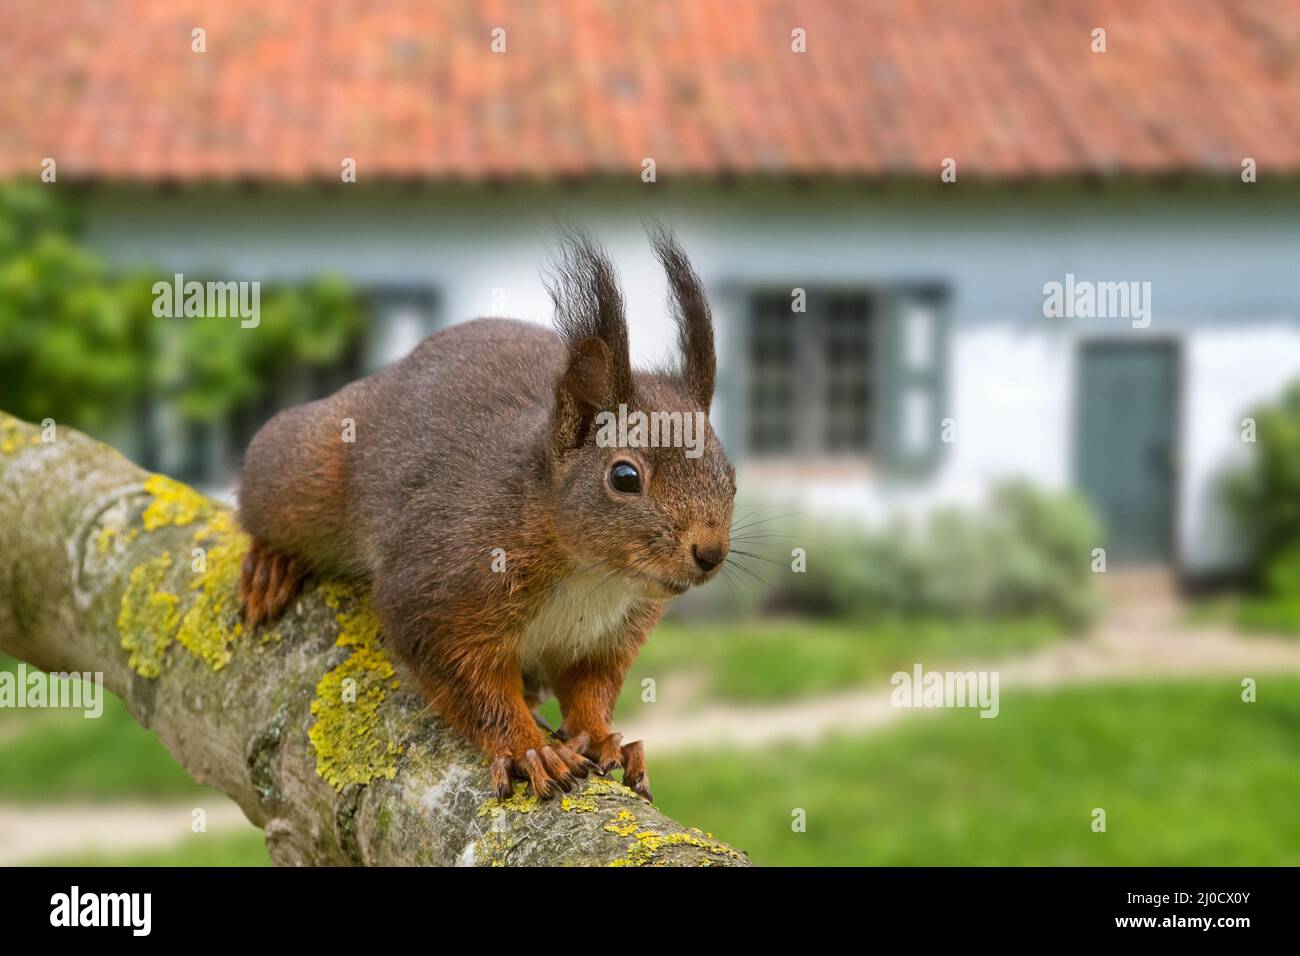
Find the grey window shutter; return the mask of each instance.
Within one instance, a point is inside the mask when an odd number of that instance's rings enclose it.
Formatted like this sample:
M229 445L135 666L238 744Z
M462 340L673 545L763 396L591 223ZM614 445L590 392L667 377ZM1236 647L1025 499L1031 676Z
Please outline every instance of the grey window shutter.
M949 353L949 320L946 297L941 290L930 287L895 287L883 303L877 378L882 384L877 411L878 448L880 461L892 470L914 473L930 472L940 461L944 447L944 419L948 417L947 372Z

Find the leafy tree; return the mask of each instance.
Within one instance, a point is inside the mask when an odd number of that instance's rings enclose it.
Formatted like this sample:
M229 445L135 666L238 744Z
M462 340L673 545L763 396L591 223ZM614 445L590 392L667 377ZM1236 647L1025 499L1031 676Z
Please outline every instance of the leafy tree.
M42 198L39 188L0 187L0 406L22 417L37 420L49 417L94 429L127 410L154 385L149 359L156 344L148 284L141 276L110 277L101 261L75 244L69 234L71 218L67 210Z
M164 277L140 271L115 275L97 255L77 244L75 209L47 188L8 183L0 186L0 407L32 421L48 417L93 432L133 414L144 401L167 401L186 421L213 422L258 403L300 370L335 367L355 344L364 326L361 303L343 280L328 277L263 289L258 327L245 329L235 318L155 318L153 283Z

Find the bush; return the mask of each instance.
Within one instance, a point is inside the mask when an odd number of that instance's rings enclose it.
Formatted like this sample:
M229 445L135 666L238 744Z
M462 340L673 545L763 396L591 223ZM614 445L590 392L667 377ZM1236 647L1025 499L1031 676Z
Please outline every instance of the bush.
M1099 544L1100 529L1089 508L1076 495L1049 493L1019 482L996 487L984 509L940 509L918 524L897 521L880 531L850 530L824 523L800 522L775 531L776 522L765 524L763 534L783 545L768 551L786 557L795 546L807 549L807 569L793 574L785 561L766 567L754 565L773 585L764 603L765 608L858 619L1048 617L1073 630L1091 622L1098 608L1095 578L1090 568L1091 550ZM746 550L757 545L744 543L745 531L739 532L736 547Z
M1253 410L1256 430L1253 452L1248 465L1228 475L1226 496L1251 548L1252 567L1257 579L1274 594L1300 597L1300 431L1300 380L1288 387L1279 402Z

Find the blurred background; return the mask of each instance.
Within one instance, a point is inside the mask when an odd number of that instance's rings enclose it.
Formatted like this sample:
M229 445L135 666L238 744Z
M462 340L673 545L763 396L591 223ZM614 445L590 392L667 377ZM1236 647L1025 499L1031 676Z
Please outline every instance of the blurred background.
M759 864L1300 864L1300 38L1300 3L1283 0L1012 0L853 2L567 0L558 4L133 0L0 3L0 409L85 430L137 461L231 501L244 445L276 409L319 396L400 356L438 327L486 314L550 321L539 271L558 221L585 225L602 239L623 276L635 358L646 364L671 354L672 326L641 218L672 223L709 289L719 337L719 391L712 417L740 471L734 573L678 603L638 660L616 715L628 737L645 735L656 799L668 813L747 850ZM195 787L156 741L113 700L103 716L0 709L0 863L267 864L261 837L222 796ZM891 707L891 674L924 670L990 670L1001 677L1000 715ZM261 282L261 320L155 317L153 283L184 279ZM1065 317L1047 308L1049 283L1120 283L1144 304ZM191 832L191 809L207 808L208 831Z

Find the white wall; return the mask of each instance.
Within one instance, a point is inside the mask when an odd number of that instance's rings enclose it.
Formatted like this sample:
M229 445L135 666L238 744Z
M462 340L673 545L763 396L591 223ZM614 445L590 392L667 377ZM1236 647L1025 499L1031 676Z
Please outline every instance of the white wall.
M550 309L538 273L557 218L596 230L620 269L627 296L635 357L643 362L668 356L673 332L664 304L663 282L641 230L641 216L658 216L674 224L715 297L722 381L737 367L729 333L742 318L741 299L725 293L757 284L884 283L913 279L942 281L952 290L950 396L958 434L939 470L925 482L896 482L872 470L804 468L781 475L742 469L742 483L875 517L940 501L978 499L996 479L1022 474L1056 487L1071 482L1076 345L1088 336L1172 337L1184 344L1183 450L1178 527L1180 557L1188 567L1203 572L1231 563L1237 549L1213 490L1217 473L1241 452L1238 421L1246 408L1300 374L1300 189L1206 185L1169 190L1130 184L1099 188L1043 187L796 185L686 185L664 182L561 187L332 188L161 193L102 190L92 195L88 219L89 238L114 260L210 276L272 280L335 270L362 284L425 282L438 290L444 322L497 312L546 322ZM1083 279L1151 281L1153 317L1150 329L1131 329L1121 320L1050 320L1042 317L1043 284L1069 272ZM715 424L727 434L726 402L715 410Z

